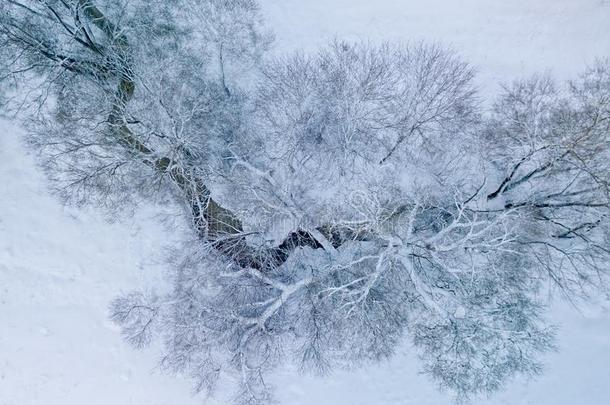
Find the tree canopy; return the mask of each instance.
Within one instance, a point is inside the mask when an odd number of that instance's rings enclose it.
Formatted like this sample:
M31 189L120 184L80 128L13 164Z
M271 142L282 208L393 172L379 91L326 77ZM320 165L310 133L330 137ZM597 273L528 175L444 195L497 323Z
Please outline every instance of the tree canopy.
M473 82L474 70L452 51L438 44L376 45L335 42L314 55L299 54L275 59L266 55L273 42L254 0L127 1L123 0L4 0L0 6L0 98L5 113L18 113L54 191L67 203L90 204L110 212L124 211L153 200L178 205L192 226L192 236L171 258L173 290L167 294L129 293L111 303L112 317L122 327L126 341L140 348L157 336L165 343L161 361L166 370L191 374L197 390L212 391L219 378L237 377L236 403L267 404L273 394L263 377L281 363L294 362L307 371L326 372L338 366L360 365L390 357L400 342L409 338L429 376L460 399L494 391L515 374L539 374L541 354L554 348L554 327L545 322L543 292L554 290L573 300L607 285L610 242L610 61L601 59L571 83L557 83L549 76L536 76L505 87L490 112L482 106Z

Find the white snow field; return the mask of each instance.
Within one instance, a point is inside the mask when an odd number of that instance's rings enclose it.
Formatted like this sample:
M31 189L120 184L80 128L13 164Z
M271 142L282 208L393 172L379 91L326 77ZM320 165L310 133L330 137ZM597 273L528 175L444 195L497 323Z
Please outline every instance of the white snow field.
M10 122L0 122L0 405L179 405L223 403L192 394L189 380L164 375L157 369L158 351L153 347L140 353L122 343L119 331L107 320L107 303L121 291L164 285L163 267L156 262L169 242L152 209L110 225L100 213L64 208L45 189L45 179L21 144L22 132ZM610 56L610 1L600 0L262 0L269 25L277 34L277 53L301 49L310 52L334 39L380 40L437 40L450 44L479 69L481 90L486 96L495 93L498 82L549 69L559 78L572 77L597 56ZM492 398L474 400L476 405L601 405L610 404L610 304L601 302L578 311L565 304L555 304L551 316L561 327L559 335L560 351L547 356L547 372L535 382L516 380ZM418 360L407 344L392 361L358 370L340 371L325 377L302 376L289 370L278 373L274 379L280 405L450 405L450 396L438 392L426 377L418 374Z

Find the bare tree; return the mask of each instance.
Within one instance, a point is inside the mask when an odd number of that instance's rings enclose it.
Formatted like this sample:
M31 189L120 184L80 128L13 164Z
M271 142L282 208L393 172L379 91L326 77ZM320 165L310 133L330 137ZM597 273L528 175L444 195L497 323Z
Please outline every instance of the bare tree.
M426 372L461 399L495 390L515 374L535 375L540 372L539 355L553 348L553 327L544 322L541 292L550 282L572 300L592 287L605 287L609 255L610 62L601 61L564 89L542 76L507 87L490 115L478 105L471 68L453 53L437 45L375 46L336 43L317 54L259 63L269 44L255 1L188 0L172 2L105 0L6 0L0 7L1 72L10 108L20 112L29 131L29 142L39 154L56 191L68 201L92 204L113 210L158 198L176 201L192 223L193 239L180 248L172 259L174 290L158 297L133 293L112 302L112 318L121 325L127 341L140 348L157 335L165 342L162 364L167 370L191 374L198 390L211 391L222 376L238 376L237 403L268 404L272 394L263 376L282 362L294 361L307 370L325 372L339 365L352 366L388 358L407 336L419 352Z

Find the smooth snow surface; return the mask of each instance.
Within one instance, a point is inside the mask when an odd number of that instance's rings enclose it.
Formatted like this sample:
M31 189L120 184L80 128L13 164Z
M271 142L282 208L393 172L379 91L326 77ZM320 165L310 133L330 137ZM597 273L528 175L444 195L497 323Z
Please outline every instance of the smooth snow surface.
M122 342L118 331L107 319L107 303L121 291L164 285L162 267L156 261L168 237L150 211L116 224L107 224L99 214L63 208L46 190L44 178L20 144L21 132L9 123L0 122L0 405L167 405L214 404L218 402L191 396L190 381L163 375L156 368L158 352L154 347L143 352L135 352ZM449 43L479 70L484 95L497 91L497 82L548 69L561 78L571 77L597 56L610 56L610 1L596 0L306 0L262 0L262 6L277 37L278 53L300 49L310 52L333 39L386 40L437 40ZM603 303L579 312L565 305L557 305L551 317L562 325L559 337L560 352L549 355L546 375L533 382L516 381L491 399L474 401L481 405L602 405L610 403L610 313ZM324 377L303 377L286 370L274 378L280 405L450 405L450 398L436 390L427 378L418 374L418 361L406 345L391 362L351 372L343 371Z
M396 41L407 43L413 41L437 41L453 48L478 70L480 84L486 95L493 95L501 82L507 82L524 75L549 71L559 78L572 78L597 57L610 57L610 0L307 0L261 0L269 26L275 30L278 50L285 52L301 49L311 52L335 39L367 42Z
M99 214L66 209L46 191L44 178L20 144L21 133L6 122L0 123L0 405L105 405L140 404L155 405L196 404L202 401L192 397L189 382L165 376L155 370L157 359L155 350L136 352L124 344L117 329L108 319L108 302L121 291L161 284L164 271L155 263L160 247L164 246L163 229L150 216L142 215L123 224L107 224Z

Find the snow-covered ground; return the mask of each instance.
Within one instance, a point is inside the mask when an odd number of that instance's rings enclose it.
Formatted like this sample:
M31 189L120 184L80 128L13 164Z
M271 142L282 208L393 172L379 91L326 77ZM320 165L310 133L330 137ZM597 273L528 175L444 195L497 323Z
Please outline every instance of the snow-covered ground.
M211 400L192 396L188 380L166 376L156 370L157 354L154 348L137 353L122 343L118 331L107 319L107 304L118 292L163 284L163 267L155 262L167 240L152 211L140 213L135 218L108 225L100 214L64 208L46 191L44 178L20 144L21 132L9 123L0 122L0 405L132 405L216 404ZM262 0L269 24L277 33L278 53L299 49L311 51L333 39L402 40L432 39L450 43L480 70L480 84L485 94L494 94L497 82L549 68L560 78L571 77L596 56L610 56L610 1L598 0L374 0ZM482 405L571 405L575 404L596 405L610 404L610 312L599 303L580 312L563 304L556 305L551 315L562 327L559 336L560 352L549 355L546 375L533 382L516 381L490 400L475 401ZM450 398L436 391L427 378L418 374L418 361L406 345L391 362L356 371L342 371L326 377L303 377L285 370L274 379L281 405L391 405L395 404L438 405L451 404Z
M148 404L153 405L195 404L202 402L191 397L189 382L153 373L156 363L154 353L135 352L123 343L117 330L107 319L108 303L119 291L161 283L163 271L154 261L165 242L161 236L162 230L150 216L143 215L121 224L108 224L97 214L65 209L46 191L44 178L20 144L21 132L3 121L0 129L0 405Z
M610 56L610 0L369 0L261 0L269 25L277 33L276 44L280 52L289 52L298 49L313 51L335 39L345 39L361 41L438 41L452 47L478 69L481 88L489 95L498 89L498 84L520 76L549 70L558 78L570 78L581 71L584 65L599 57Z

